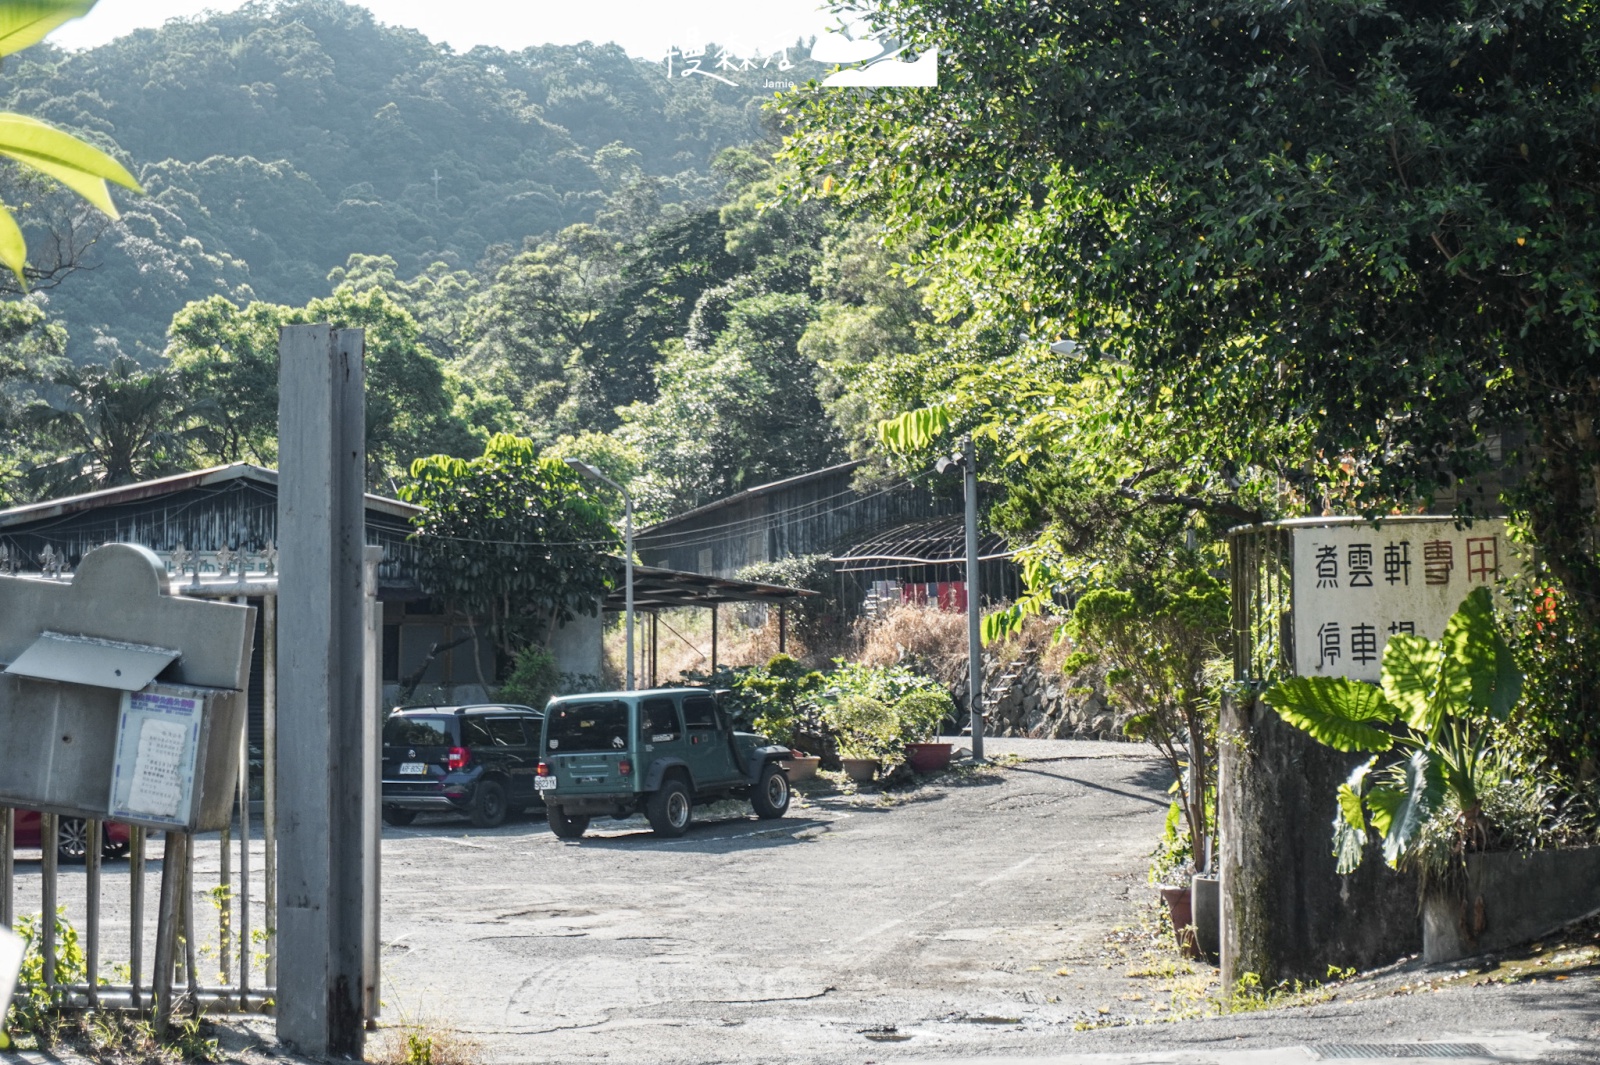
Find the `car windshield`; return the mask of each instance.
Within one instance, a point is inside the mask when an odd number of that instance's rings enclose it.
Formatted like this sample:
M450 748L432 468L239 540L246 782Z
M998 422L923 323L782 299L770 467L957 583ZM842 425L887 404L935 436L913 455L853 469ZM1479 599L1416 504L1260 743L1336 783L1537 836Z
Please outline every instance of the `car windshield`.
M549 716L546 736L548 749L554 753L592 752L621 750L627 748L628 706L620 701L569 703L554 708Z
M393 716L386 720L383 730L383 743L393 746L453 746L455 742L452 737L451 718L444 716Z

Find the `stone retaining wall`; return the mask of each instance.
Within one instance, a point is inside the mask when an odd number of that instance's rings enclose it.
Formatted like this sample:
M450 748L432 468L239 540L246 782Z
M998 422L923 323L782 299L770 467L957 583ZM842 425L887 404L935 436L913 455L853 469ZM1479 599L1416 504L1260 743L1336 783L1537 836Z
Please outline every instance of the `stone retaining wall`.
M990 654L984 654L985 693L997 690L1006 672L1017 672L1008 692L987 712L987 735L1024 738L1124 740L1123 725L1127 715L1114 713L1107 705L1103 689L1103 673L1093 667L1069 678L1058 671L1041 669L1035 662L1025 662L1013 669ZM967 673L964 663L948 682L964 720L967 709Z

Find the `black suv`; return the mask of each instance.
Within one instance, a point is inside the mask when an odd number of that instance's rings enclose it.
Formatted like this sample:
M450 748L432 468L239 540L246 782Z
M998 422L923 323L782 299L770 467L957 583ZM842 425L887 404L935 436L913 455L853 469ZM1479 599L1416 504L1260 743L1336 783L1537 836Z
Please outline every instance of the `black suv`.
M466 813L476 827L497 827L510 815L542 801L534 786L543 714L527 706L489 704L481 705L396 708L384 722L382 760L382 816L389 825L408 826L420 811L448 811Z

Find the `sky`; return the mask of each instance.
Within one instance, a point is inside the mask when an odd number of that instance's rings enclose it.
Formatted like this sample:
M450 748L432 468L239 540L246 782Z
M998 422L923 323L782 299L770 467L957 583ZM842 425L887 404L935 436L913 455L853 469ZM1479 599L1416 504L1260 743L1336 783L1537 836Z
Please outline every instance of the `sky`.
M741 55L772 52L802 37L817 36L836 20L819 0L449 0L366 0L365 5L380 22L417 29L433 40L446 42L461 52L483 43L512 51L536 44L571 44L586 40L620 43L630 55L658 58L673 46L714 41ZM88 16L62 26L49 39L58 46L72 49L95 46L139 28L159 26L169 18L195 16L208 9L227 11L241 6L242 0L101 0Z

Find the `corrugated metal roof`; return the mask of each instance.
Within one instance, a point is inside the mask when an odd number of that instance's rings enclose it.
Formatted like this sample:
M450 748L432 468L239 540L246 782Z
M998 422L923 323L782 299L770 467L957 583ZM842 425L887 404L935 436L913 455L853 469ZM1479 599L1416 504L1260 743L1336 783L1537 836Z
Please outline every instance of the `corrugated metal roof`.
M717 511L740 502L794 487L840 473L853 470L864 464L866 460L854 460L845 463L757 486L739 492L719 500L670 517L636 532L636 537L647 537L689 519Z
M906 565L957 565L965 563L965 534L964 517L957 515L901 525L881 532L858 543L830 560L844 571L849 572L889 568ZM979 561L991 561L1010 557L1014 553L1008 549L1003 537L993 533L979 533Z
M645 610L691 606L706 607L722 603L745 602L783 603L818 595L813 591L647 566L634 565L633 569L635 610ZM613 611L625 609L626 591L620 580L603 602L604 610Z
M275 470L241 462L100 490L0 511L0 529L104 507L122 505L153 499L191 489L216 485L239 479L249 480L276 487L279 473ZM423 509L399 500L367 493L365 497L366 508L406 519L421 513Z

